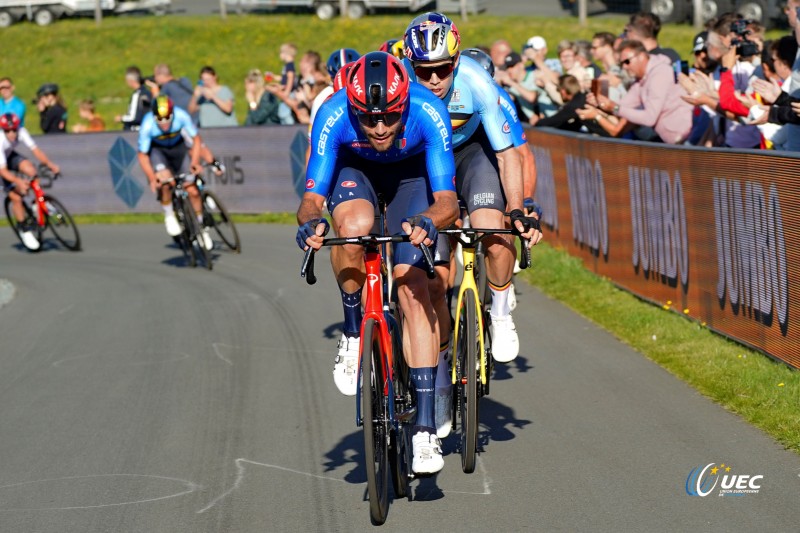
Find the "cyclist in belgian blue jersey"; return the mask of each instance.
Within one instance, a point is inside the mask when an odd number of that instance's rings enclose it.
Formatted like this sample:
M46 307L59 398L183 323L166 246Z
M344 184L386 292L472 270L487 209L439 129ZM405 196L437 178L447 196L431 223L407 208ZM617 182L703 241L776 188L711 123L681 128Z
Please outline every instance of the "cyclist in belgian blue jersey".
M202 202L197 188L194 184L194 175L199 174L202 169L200 162L202 140L187 111L174 105L168 96L158 96L153 104L152 111L146 114L142 121L138 138L138 156L139 162L147 178L152 192L159 192L161 204L165 215L165 225L167 233L174 237L182 232L174 212L171 200L171 181L176 174L192 174L185 181L185 189L202 227ZM204 244L207 249L212 249L213 243L207 230L205 227L202 232ZM190 149L184 136L188 137L193 141Z
M505 228L504 212L509 209L511 222L534 245L541 239L541 233L530 226L523 212L523 184L520 159L513 147L509 124L500 106L497 85L473 59L459 55L460 36L454 23L444 15L432 12L420 15L409 24L404 35L405 63L415 81L428 88L447 104L452 126L456 168L456 187L460 198L465 204L473 227ZM519 354L519 342L508 303L508 297L515 256L513 239L495 235L484 240L487 251L487 276L492 294L491 317L492 355L498 362L509 362ZM441 437L449 432L450 394L449 375L445 364L441 364L437 376L437 426ZM447 278L447 265L439 266L441 286L434 291L436 304L444 306L444 282ZM444 361L447 347L442 338L440 361Z
M395 245L393 254L395 278L409 342L405 354L416 391L417 415L412 442L414 453L412 468L417 474L429 474L439 471L443 465L440 440L436 437L433 386L437 363L438 321L431 305L422 256L417 246L422 243L430 245L436 241L437 230L456 221L458 210L453 181L455 173L451 133L444 104L426 89L418 84L409 85L409 76L398 59L384 52L370 52L356 61L348 73L345 90L336 93L320 107L312 129L311 154L307 170L306 190L297 213L299 246L319 248L328 224L322 216L323 205L327 204L338 236L366 235L372 230L379 194L386 200L389 233L408 233L412 242ZM343 302L344 330L334 369L334 381L342 393L354 396L357 386L357 363L361 314L361 289L365 280L363 249L359 246L332 248L331 259Z

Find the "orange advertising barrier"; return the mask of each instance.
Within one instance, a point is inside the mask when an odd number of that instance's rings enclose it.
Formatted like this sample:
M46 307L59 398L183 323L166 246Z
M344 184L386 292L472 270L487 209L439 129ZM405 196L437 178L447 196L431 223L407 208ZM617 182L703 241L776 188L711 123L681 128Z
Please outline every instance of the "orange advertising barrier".
M636 295L682 312L720 333L800 369L800 158L765 152L704 149L622 141L528 129L527 139L535 156L538 176L536 199L543 209L545 240L582 259L586 267Z

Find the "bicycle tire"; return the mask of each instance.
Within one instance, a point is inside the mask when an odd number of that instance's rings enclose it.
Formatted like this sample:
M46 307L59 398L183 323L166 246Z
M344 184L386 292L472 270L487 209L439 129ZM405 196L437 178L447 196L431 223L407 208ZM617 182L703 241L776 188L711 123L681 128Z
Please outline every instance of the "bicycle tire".
M35 218L31 209L27 202L23 200L23 204L26 214L27 221L33 225L35 234L40 244L38 249L32 249L27 247L21 237L18 227L17 221L12 212L11 207L11 200L7 195L4 204L4 208L9 225L22 246L27 250L34 253L39 252L43 249L43 239L42 230L35 221Z
M371 520L376 526L385 523L388 508L388 495L389 475L388 454L389 426L387 405L384 390L385 378L382 365L378 323L373 319L367 319L363 329L364 333L361 342L361 365L362 389L361 394L365 459Z
M411 447L410 422L397 421L391 434L390 447L390 460L394 493L396 498L404 498L409 496L409 476L412 458ZM402 345L402 329L395 310L391 315L390 329L393 346L394 362L394 369L393 384L395 399L395 417L411 408L414 403L409 371L404 357Z
M68 249L72 251L81 251L81 242L80 235L72 217L65 207L55 198L49 195L45 195L44 198L48 212L46 224L58 241Z
M213 227L226 246L236 253L241 253L241 243L238 231L227 210L217 196L212 192L204 189L202 193L204 220L205 227Z
M208 270L212 270L213 266L209 250L206 249L204 241L201 234L202 230L198 221L191 202L183 201L184 215L184 219L187 230L189 247L194 251L196 246L198 254L202 257L204 265Z
M457 316L458 324L457 385L460 426L460 441L462 469L465 473L473 473L475 469L477 445L478 423L478 402L479 372L477 354L479 347L475 294L472 290L467 290L464 294Z
M173 209L176 216L182 229L181 234L177 236L177 240L186 259L190 267L196 267L197 263L197 259L191 239L189 235L189 229L187 225L186 217L185 202L176 196L173 196Z

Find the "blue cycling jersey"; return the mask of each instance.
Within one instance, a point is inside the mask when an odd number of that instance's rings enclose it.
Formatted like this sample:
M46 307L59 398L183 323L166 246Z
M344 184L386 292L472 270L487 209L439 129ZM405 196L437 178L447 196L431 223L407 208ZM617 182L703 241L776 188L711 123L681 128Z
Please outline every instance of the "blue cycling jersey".
M504 88L498 86L498 90L500 94L500 104L510 126L513 143L514 147L518 147L525 144L527 142L525 133L516 111L516 107L510 96Z
M443 100L447 106L451 120L454 148L468 141L482 123L492 147L496 153L512 147L511 127L499 103L500 97L497 85L479 63L470 57L462 55L454 73L454 79L450 90ZM416 80L411 62L406 58L404 62L412 81Z
M149 153L152 145L169 148L185 142L181 134L181 130L185 129L189 137L195 137L198 133L188 112L183 109L178 107L174 107L173 112L173 118L168 131L161 130L152 112L147 113L144 117L139 130L138 145L139 152L145 153Z
M411 84L409 88L409 99L402 117L404 126L398 135L392 148L385 152L378 152L371 147L367 138L361 130L357 116L349 111L346 91L338 91L320 107L312 126L311 139L311 153L306 174L306 191L327 196L331 190L338 160L347 153L372 161L389 164L408 158L424 151L428 176L432 191L454 191L455 166L452 149L452 135L447 123L447 108L432 92L417 84Z

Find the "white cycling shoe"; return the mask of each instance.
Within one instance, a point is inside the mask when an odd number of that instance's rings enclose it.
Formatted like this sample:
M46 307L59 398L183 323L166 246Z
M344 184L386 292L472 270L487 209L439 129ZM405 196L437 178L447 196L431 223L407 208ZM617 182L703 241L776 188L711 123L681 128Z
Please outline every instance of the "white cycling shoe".
M341 393L347 396L355 396L357 391L357 371L360 339L357 337L351 338L342 333L342 337L338 345L339 350L335 360L335 364L333 370L334 382Z
M201 236L205 249L209 251L213 249L214 245L208 230L207 228L203 228L201 232Z
M28 230L24 231L20 231L19 235L22 242L25 247L30 250L38 250L40 247L40 243L32 231Z
M180 235L182 231L179 223L174 213L166 214L164 220L166 230L168 234L173 237Z
M445 389L436 388L435 397L435 412L436 434L441 439L445 438L450 434L452 426L452 386Z
M491 324L490 329L492 340L492 355L495 361L502 363L507 363L515 359L519 353L519 340L513 319L510 314L505 317L499 317L491 316Z
M413 456L412 469L415 474L422 475L427 475L434 474L442 470L444 463L442 452L441 443L439 439L436 435L432 435L426 431L422 431L415 434L412 438Z

